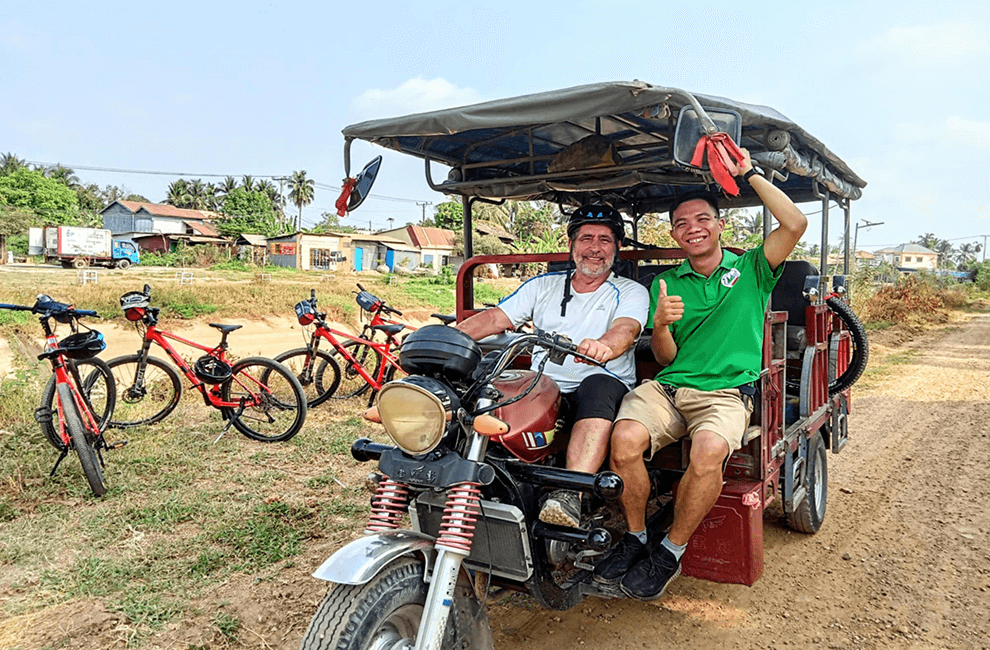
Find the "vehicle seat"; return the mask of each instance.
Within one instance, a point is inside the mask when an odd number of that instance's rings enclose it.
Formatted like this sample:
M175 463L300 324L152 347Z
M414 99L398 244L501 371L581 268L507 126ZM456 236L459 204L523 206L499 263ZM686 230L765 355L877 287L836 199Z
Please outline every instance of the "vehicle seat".
M770 305L771 311L786 311L788 315L787 320L789 326L805 327L805 310L809 303L802 295L806 276L819 274L817 268L807 261L793 260L784 262L783 271L771 294Z

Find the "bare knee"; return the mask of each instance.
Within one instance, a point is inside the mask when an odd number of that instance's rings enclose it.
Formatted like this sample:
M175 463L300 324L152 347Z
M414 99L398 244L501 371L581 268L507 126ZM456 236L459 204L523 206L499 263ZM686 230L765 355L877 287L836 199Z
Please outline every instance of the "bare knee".
M729 446L726 440L713 432L707 431L701 431L693 435L690 456L690 464L698 471L721 471L722 465L729 453Z
M620 420L613 429L611 440L611 458L614 466L620 468L635 462L642 462L643 454L649 447L650 443L649 434L646 428L638 422L631 420Z

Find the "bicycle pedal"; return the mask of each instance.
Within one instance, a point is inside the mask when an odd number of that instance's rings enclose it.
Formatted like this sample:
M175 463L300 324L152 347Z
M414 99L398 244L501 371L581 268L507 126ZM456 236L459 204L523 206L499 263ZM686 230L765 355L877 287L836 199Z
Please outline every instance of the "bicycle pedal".
M126 439L121 441L117 441L113 443L106 445L106 450L110 451L121 448L127 446L128 442Z

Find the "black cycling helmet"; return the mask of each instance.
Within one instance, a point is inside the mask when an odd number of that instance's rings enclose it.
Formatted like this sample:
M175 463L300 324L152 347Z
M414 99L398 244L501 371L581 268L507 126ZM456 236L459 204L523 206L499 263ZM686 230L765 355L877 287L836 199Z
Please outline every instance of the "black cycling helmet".
M610 206L602 204L585 204L571 214L567 226L567 232L568 238L573 238L580 226L587 224L599 224L609 226L612 230L615 236L617 248L621 246L625 237L624 224L621 214L615 209Z
M232 370L231 366L217 358L209 355L204 355L197 359L194 365L194 371L197 377L206 384L219 384L224 382L231 378L232 374Z
M66 356L72 359L86 359L94 357L106 348L106 346L103 335L95 329L70 335L59 342L59 349L63 351Z

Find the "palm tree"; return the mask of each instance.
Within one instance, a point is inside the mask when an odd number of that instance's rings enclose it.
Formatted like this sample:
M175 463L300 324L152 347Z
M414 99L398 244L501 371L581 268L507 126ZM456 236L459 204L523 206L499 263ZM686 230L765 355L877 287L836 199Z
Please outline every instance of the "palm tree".
M232 176L227 175L224 180L219 186L219 191L224 195L228 194L238 187L237 180Z
M55 166L47 169L44 173L47 177L60 182L71 189L75 189L80 187L79 178L75 175L74 170L63 166L60 163Z
M254 190L254 180L252 176L248 175L244 175L242 178L242 186L245 190L249 192Z
M289 196L289 200L299 208L299 213L296 227L301 229L302 208L312 202L315 194L313 179L307 179L305 170L293 172L289 181L290 191Z
M954 248L951 243L945 240L938 240L938 241L934 249L938 254L938 267L943 268L947 268L950 266L954 251Z
M957 249L955 255L955 260L957 263L957 267L968 267L976 261L977 255L982 249L981 244L973 242L968 242L960 245Z
M167 191L167 196L165 202L176 207L188 207L192 200L186 181L180 178L169 185Z
M0 175L7 176L12 174L19 169L27 168L27 164L26 160L19 158L14 154L9 152L0 157Z

